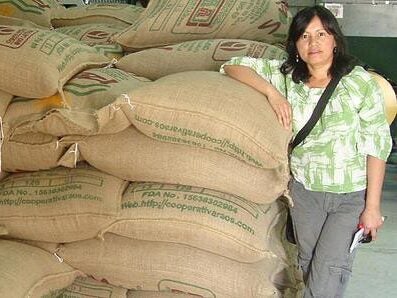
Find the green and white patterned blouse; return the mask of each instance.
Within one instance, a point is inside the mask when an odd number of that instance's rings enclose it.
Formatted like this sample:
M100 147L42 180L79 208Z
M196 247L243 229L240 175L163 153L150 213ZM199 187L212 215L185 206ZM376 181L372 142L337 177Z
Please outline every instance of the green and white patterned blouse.
M389 126L386 120L384 108L384 100L380 89L375 80L362 67L356 66L350 73L342 78L335 90L321 117L311 132L301 144L296 147L291 156L291 171L295 179L302 183L307 190L337 193L347 193L365 189L367 181L366 168L366 156L370 155L386 161L392 146ZM293 115L292 127L294 136L306 123L310 117L321 95L325 88L310 88L301 82L297 84L292 81L291 73L286 76L286 81L280 70L283 61L246 57L236 57L224 64L219 71L224 74L223 66L228 65L237 65L248 66L273 85L285 96L285 83L288 90L288 100L292 107Z

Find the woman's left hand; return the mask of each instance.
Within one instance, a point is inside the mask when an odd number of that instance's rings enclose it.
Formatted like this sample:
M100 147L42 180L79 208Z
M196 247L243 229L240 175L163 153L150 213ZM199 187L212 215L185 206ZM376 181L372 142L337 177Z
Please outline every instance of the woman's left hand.
M379 230L383 224L383 220L380 209L379 208L371 209L365 208L360 217L359 223L363 225L364 227L364 234L371 234L373 240L375 240L377 235L377 230Z

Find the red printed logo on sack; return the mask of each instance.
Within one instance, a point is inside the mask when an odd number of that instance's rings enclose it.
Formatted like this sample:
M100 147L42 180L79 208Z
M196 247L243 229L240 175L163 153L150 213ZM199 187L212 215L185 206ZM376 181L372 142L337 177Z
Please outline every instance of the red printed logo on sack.
M281 13L286 17L288 16L288 3L285 1L280 1L275 3L279 5L279 8L278 8Z
M96 81L101 84L105 84L103 85L109 84L118 83L118 81L114 79L109 79L103 76L88 71L84 71L75 76L75 78Z
M197 5L196 6L192 12L186 24L188 26L190 26L209 27L220 10L224 4L225 0L220 0L222 1L215 1L210 3L203 1L198 1Z
M248 45L247 43L243 43L239 41L223 41L219 42L214 51L212 57L213 61L225 61L229 60L231 56L237 56L239 55L235 52L246 51Z
M63 88L63 90L73 94L76 96L86 96L91 95L95 93L101 92L105 92L111 88L111 84L115 84L119 82L114 79L105 77L95 73L87 71L84 71L75 76L73 80L68 82ZM84 81L82 82L75 81L79 79Z
M18 30L11 27L5 26L0 26L0 46L8 47L9 48L16 49L22 47L32 36L38 32L37 30L23 29L18 29ZM8 39L4 39L7 38L8 36Z
M87 32L82 36L82 40L86 39L85 38L97 41L102 40L108 41L110 37L111 35L113 35L108 32L103 31L99 30L96 30Z
M272 19L271 19L262 24L263 25L258 26L258 29L272 29L267 33L270 34L271 34L277 31L281 25L281 22L277 21L275 21Z
M50 6L47 4L46 4L40 0L31 0L39 6L37 7L46 8L50 9Z
M252 41L244 43L240 41L223 41L218 44L214 52L212 57L214 61L227 61L233 56L244 56L257 57L261 57L265 51L267 47L266 45L256 42Z
M247 46L247 44L245 43L233 41L227 41L225 42L221 42L218 46L219 49L225 51L239 51L244 50Z

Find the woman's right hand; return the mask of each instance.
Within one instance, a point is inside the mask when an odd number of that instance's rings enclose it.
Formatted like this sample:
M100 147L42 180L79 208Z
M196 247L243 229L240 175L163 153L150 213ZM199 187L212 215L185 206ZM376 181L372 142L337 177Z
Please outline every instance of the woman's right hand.
M284 96L283 96L278 92L273 92L275 93L268 96L268 100L272 108L276 114L277 118L279 122L284 128L289 130L291 129L292 113L292 109L290 104Z
M236 65L228 65L224 67L224 72L231 77L252 87L266 96L272 108L275 112L279 122L285 129L290 130L291 128L292 109L289 103L285 97L272 85L263 78L257 74L254 70L246 66Z

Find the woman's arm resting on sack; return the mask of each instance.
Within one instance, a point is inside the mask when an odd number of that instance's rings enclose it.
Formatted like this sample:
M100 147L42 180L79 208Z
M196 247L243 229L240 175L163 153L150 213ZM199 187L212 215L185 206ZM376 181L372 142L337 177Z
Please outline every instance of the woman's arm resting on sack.
M237 65L225 65L224 68L225 73L231 77L255 89L263 94L267 97L270 104L272 108L275 112L279 122L285 129L290 129L291 127L292 110L290 105L286 98L273 86L249 67Z
M360 223L364 224L365 234L370 233L373 239L376 239L377 228L378 229L382 226L383 222L381 214L381 210L380 206L382 189L385 172L385 161L369 155L367 157L367 184L366 203L365 208L360 218Z

